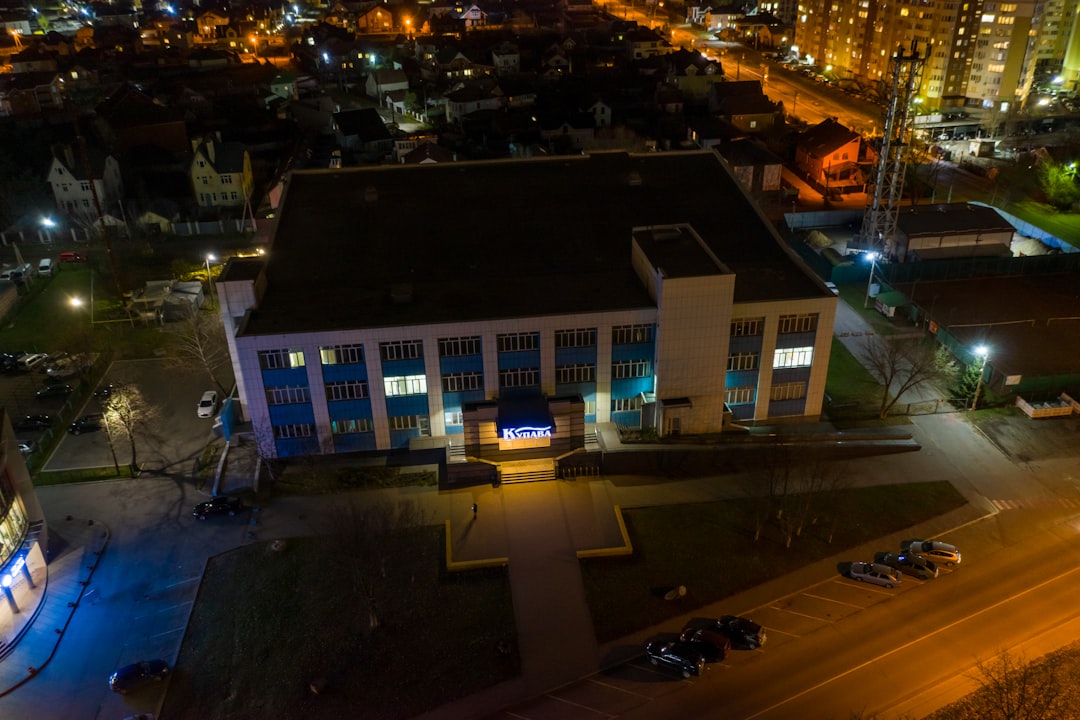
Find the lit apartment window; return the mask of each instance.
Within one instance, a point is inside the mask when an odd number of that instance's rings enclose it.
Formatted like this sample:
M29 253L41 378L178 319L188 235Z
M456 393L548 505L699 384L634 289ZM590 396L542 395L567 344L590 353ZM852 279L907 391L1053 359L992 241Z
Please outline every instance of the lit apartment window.
M481 339L478 335L469 337L444 338L438 340L440 357L446 357L471 356L481 354Z
M282 369L303 367L305 364L303 351L278 350L268 350L258 352L261 369L265 370Z
M371 420L366 418L358 418L356 419L339 419L331 421L331 430L334 435L371 432L373 428Z
M761 335L764 323L764 318L751 318L747 319L732 319L730 336L754 336Z
M312 425L308 424L292 424L288 425L274 426L274 434L275 438L279 439L302 438L311 437L313 433Z
M650 373L650 362L646 360L635 360L631 361L617 361L612 363L612 379L643 378L648 377Z
M384 378L384 390L387 397L411 395L423 394L427 392L425 375L411 375L409 376L397 376Z
M612 344L632 344L649 343L653 341L654 333L654 329L652 325L645 325L633 325L615 326L612 330Z
M559 330L555 332L555 344L556 348L591 347L596 345L597 334L596 329L575 329L573 330Z
M463 425L463 412L444 412L444 422L446 426L459 426Z
M459 392L477 390L483 390L483 377L482 373L475 372L448 373L442 376L442 386L443 392Z
M807 367L812 366L813 347L799 347L797 348L784 348L774 350L773 369Z
M775 385L771 388L770 399L774 401L792 400L804 398L806 385L804 382L792 382L790 383L783 383Z
M539 385L539 370L535 368L517 368L517 369L499 370L499 382L500 388L533 387Z
M423 348L422 341L418 340L411 341L400 341L384 342L380 343L380 356L383 361L397 360L418 359L423 357Z
M268 405L279 405L308 403L310 399L307 387L301 386L274 386L265 388Z
M753 402L755 388L751 386L745 387L725 388L725 402L728 404L743 404Z
M496 336L498 352L531 351L539 348L539 344L540 336L538 332L529 332L525 333L512 333L500 334Z
M758 366L759 353L754 353L749 352L745 353L737 353L729 355L727 368L729 371L750 370L755 370Z
M326 383L325 386L326 397L327 401L354 400L368 398L368 387L365 381L353 380L355 381L347 381Z
M641 409L642 405L642 399L639 395L631 398L612 399L612 412L637 411Z
M345 345L325 346L320 348L320 354L322 365L353 364L360 364L364 363L364 357L363 346L360 344Z
M817 313L811 314L787 315L780 315L778 333L787 333L806 332L813 331L816 327Z
M388 417L389 430L402 430L419 429L421 435L425 436L430 433L430 427L428 415L412 415L410 416L396 416Z
M556 383L572 383L595 382L595 365L589 364L573 364L575 365L556 366Z

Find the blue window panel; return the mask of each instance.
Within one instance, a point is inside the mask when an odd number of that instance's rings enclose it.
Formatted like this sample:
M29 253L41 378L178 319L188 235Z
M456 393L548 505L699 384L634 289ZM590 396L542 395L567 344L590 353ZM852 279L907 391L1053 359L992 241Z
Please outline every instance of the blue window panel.
M386 408L388 417L420 415L425 415L429 414L428 396L425 394L417 395L390 397L386 398Z
M333 438L335 452L347 452L377 450L377 444L374 431L364 433L352 433L335 435Z
M800 381L809 382L812 367L804 367L802 368L778 369L773 371L772 378L772 384L780 384Z
M297 438L277 439L275 442L277 453L279 457L287 457L308 455L317 453L319 449L317 437L313 436L304 438Z
M804 414L806 403L806 398L781 401L770 401L769 406L769 417L799 416Z
M327 404L329 417L333 420L344 419L358 419L363 418L372 419L371 399L360 399L358 400L348 400L329 402Z
M540 384L534 386L530 386L507 388L500 388L499 393L500 397L506 398L535 396L540 394Z
M420 432L418 428L417 429L401 430L392 430L390 433L390 443L392 448L408 448L412 438L416 437L420 437Z
M611 381L611 398L620 399L634 397L643 392L649 392L653 390L653 377L645 378L616 379Z
M426 370L424 358L417 358L415 359L384 361L382 364L382 371L383 377L392 377L412 375L426 375Z
M503 370L507 369L526 368L541 368L541 358L539 349L534 351L519 351L498 353L498 369Z
M557 348L555 352L555 361L556 365L588 364L595 364L597 359L597 346L589 346L591 347L569 348Z
M464 431L464 425L451 425L445 427L445 435L463 435Z
M449 412L461 412L464 403L469 402L478 402L486 399L483 389L474 391L469 391L446 393L442 395L443 401L444 411Z
M483 357L479 355L473 356L466 356L443 358L440 361L440 370L442 374L469 372L483 373Z
M596 414L586 414L584 417L584 423L596 423Z
M725 375L725 386L729 388L736 387L758 386L759 374L757 370L749 370L747 371L728 371Z
M268 408L271 425L275 426L301 424L307 424L314 425L315 421L312 406L309 404L291 404L289 405L275 405Z
M752 352L760 352L762 347L763 336L732 336L729 342L729 354Z
M617 424L632 427L640 427L641 421L641 410L635 411L611 412L611 421Z
M323 378L325 382L339 382L357 380L367 380L368 377L366 364L342 364L338 365L322 365Z
M746 404L728 405L728 407L732 412L733 417L737 420L742 421L752 420L754 415L755 403L744 403Z
M776 349L802 347L814 347L816 339L816 332L812 331L806 332L777 334Z
M612 361L643 360L649 360L650 362L655 358L654 347L652 343L643 344L623 345L616 345L612 347Z
M561 384L557 383L555 387L555 395L569 395L580 394L584 400L594 399L596 391L596 382L589 383L567 383Z
M308 378L306 369L305 367L270 370L262 370L262 376L264 387L287 386L308 386Z

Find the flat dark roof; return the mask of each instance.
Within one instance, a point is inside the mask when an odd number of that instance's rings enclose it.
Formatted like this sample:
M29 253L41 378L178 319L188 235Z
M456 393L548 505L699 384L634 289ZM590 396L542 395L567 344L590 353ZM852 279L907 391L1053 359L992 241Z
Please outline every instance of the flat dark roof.
M717 264L707 251L699 242L692 229L685 225L644 228L637 228L632 235L652 265L660 270L665 277L674 278L725 274L726 270Z
M243 334L252 335L489 319L650 307L654 304L631 268L631 234L633 227L689 224L735 276L735 302L750 302L817 297L823 292L780 241L712 151L640 154L606 153L577 157L292 172L267 260L267 289L259 308L251 314ZM403 301L401 287L412 290Z

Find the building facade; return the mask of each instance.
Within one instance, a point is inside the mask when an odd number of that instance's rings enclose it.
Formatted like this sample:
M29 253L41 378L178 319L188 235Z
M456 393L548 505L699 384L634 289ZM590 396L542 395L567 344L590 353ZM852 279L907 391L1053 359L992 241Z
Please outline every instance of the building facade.
M346 171L335 184L324 172L293 173L283 203L283 215L267 259L233 259L216 282L244 414L264 445L280 456L408 447L415 438L430 437L497 451L576 444L587 424L610 422L653 430L659 435L718 433L732 423L820 417L837 300L778 239L718 155L707 151L636 156L619 153L587 157ZM443 200L414 193L417 187L453 187L454 213Z

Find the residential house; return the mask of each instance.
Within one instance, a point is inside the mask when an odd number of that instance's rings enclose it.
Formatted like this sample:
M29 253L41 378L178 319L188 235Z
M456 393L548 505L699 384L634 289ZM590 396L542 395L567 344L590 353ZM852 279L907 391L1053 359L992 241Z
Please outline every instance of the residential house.
M400 164L410 165L415 164L434 164L454 162L457 156L452 151L441 146L434 142L425 142L407 153L400 158Z
M663 36L653 28L637 27L621 33L626 55L630 59L642 59L664 54L670 51L671 46Z
M58 69L58 64L55 56L42 48L35 46L31 46L11 56L11 72L15 74L46 72L56 73Z
M711 10L710 6L698 4L688 4L686 7L686 22L694 26L703 27L707 26L707 19L708 15Z
M190 166L190 173L194 194L200 208L232 208L243 207L249 199L253 188L253 175L249 153L243 144L238 142L221 142L219 134L214 133L192 143L194 154Z
M377 110L373 108L363 108L340 111L333 114L334 133L340 146L354 152L359 160L369 162L381 161L391 154L394 144L393 138Z
M709 116L697 116L689 119L687 123L687 140L700 148L705 149L716 147L737 137L741 137L746 134L720 118Z
M406 91L409 87L409 81L404 71L391 69L379 69L371 72L368 76L365 91L368 96L380 100L388 93L396 91Z
M437 144L439 139L437 134L431 133L422 133L418 134L414 134L404 137L398 137L394 139L393 160L397 163L401 163L406 155L414 150L424 144L431 143Z
M503 106L510 108L533 107L537 101L536 78L531 75L517 75L501 78L497 84L503 98Z
M230 24L231 20L229 16L217 10L209 10L199 14L196 18L196 23L197 31L200 37L205 40L215 40L221 37L224 29Z
M13 74L0 74L0 116L20 117L22 118L39 117L44 114L61 110L64 105L63 90L63 76L55 71L44 71Z
M716 83L723 82L723 74L720 63L706 57L700 53L680 49L675 52L663 57L668 61L669 70L668 81L680 90L689 99L696 101L705 101L708 97L710 86Z
M52 148L53 158L47 179L52 188L57 208L62 211L86 217L97 217L99 209L106 214L118 206L122 198L123 186L119 164L115 158L96 148L87 148L85 153L77 151L70 145L57 145Z
M275 75L270 82L269 87L270 94L277 97L288 100L295 100L299 98L298 91L296 74L289 72L282 72Z
M521 57L518 45L508 41L499 44L496 48L492 50L492 59L496 74L501 76L515 74L521 71Z
M745 16L735 21L741 42L756 49L769 49L788 45L790 39L794 38L794 29L790 26L784 24L776 17L770 13L763 12Z
M795 164L810 181L828 194L832 192L860 192L864 190L866 181L862 170L858 165L861 143L861 136L833 119L827 119L800 135L796 142Z
M135 222L141 231L151 236L156 236L171 232L173 223L178 222L180 218L180 209L177 203L166 198L154 198L144 210L135 217Z
M466 116L472 113L485 110L494 110L500 108L503 103L503 97L499 87L485 83L483 84L470 84L446 95L446 118L448 122L459 122Z
M666 83L658 83L654 91L654 101L657 108L662 112L668 114L682 114L684 107L684 98L683 94L676 86Z
M725 143L716 148L719 153L727 162L736 178L751 195L758 198L768 193L781 190L782 160L759 143L749 139L741 139L729 143Z
M437 2L428 8L429 17L434 21L440 19L449 22L451 26L466 29L487 25L487 12L474 4Z
M742 131L749 133L760 133L772 128L777 121L779 106L764 95L759 81L733 81L713 84L709 86L708 106L710 111Z
M540 120L541 136L547 143L550 152L557 154L578 153L591 147L596 133L595 119L593 115L584 112L566 113L550 112L541 116Z
M361 34L380 33L389 33L395 30L395 22L393 14L389 11L385 5L378 4L369 9L359 13L356 19L356 32Z
M131 85L123 85L98 105L95 117L96 128L113 152L122 157L130 149L145 146L155 146L174 156L183 156L191 151L184 115L179 110L161 105Z

